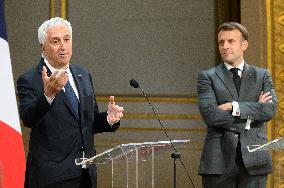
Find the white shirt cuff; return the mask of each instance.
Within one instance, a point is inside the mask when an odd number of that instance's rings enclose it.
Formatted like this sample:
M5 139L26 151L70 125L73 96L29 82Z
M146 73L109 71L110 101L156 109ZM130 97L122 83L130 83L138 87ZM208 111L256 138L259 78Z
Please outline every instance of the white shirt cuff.
M46 96L45 92L44 95L48 103L51 105L55 97L56 96L50 97Z
M232 114L234 116L240 116L240 112L239 103L235 101L233 101L232 104L233 109Z

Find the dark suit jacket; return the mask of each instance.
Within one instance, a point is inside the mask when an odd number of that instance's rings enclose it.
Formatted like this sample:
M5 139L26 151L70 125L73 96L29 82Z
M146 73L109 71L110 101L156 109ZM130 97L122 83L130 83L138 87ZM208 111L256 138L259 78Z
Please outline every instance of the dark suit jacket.
M80 100L80 119L75 115L64 91L62 90L57 94L51 106L44 96L43 84L41 76L42 66L45 64L42 58L37 67L32 69L20 76L17 82L17 87L20 105L19 106L20 116L25 126L31 128L29 148L29 152L27 161L26 182L33 188L37 188L59 181L69 178L81 176L81 167L75 165L74 159L82 157L83 143L84 142L86 157L94 156L96 152L94 145L94 134L107 131L114 131L119 127L119 123L115 124L111 127L106 120L107 112L99 113L93 88L92 79L90 73L76 65L70 63L70 68L79 92ZM96 182L96 170L95 166L91 166L89 171L93 182ZM80 128L83 132L81 137Z
M270 120L275 116L277 100L272 81L269 72L265 69L258 68L245 63L241 81L240 95L238 96L233 80L233 76L231 72L227 70L224 64L219 65L206 71L202 71L199 75L197 88L199 104L199 109L203 119L207 126L207 134L200 163L199 174L224 174L231 173L234 169L237 143L240 140L242 155L245 167L251 175L256 174L266 174L272 171L272 167L269 152L265 151L261 151L249 153L246 146L263 144L267 142L265 122ZM217 106L231 101L238 101L241 113L240 117L234 117L230 112L219 109ZM262 91L267 92L269 91L272 97L272 102L263 103L257 102ZM244 130L246 121L249 115L254 121L251 125L251 130Z

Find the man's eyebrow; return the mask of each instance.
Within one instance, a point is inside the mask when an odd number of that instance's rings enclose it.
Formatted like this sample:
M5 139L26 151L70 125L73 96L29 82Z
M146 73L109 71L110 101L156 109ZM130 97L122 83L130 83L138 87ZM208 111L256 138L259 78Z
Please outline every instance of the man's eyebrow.
M53 36L49 37L53 40L56 39L60 39L62 37L55 36L51 37ZM63 37L67 37L71 38L71 35L67 34L68 35L64 35Z
M54 36L55 37L50 37L52 40L57 39L61 38L60 37Z

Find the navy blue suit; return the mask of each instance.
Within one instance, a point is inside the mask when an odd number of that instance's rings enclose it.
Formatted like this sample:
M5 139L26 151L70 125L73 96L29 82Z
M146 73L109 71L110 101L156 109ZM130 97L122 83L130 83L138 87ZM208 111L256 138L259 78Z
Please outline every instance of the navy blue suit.
M46 186L53 183L62 181L69 178L79 177L83 168L75 165L74 160L81 157L84 149L87 157L95 156L96 152L94 145L94 133L109 132L115 131L119 126L119 122L110 127L107 121L107 112L99 112L95 97L91 76L89 72L82 68L74 64L70 64L70 71L71 71L78 90L80 101L80 117L78 118L72 110L72 107L64 91L62 90L58 92L52 104L48 103L44 95L42 76L41 77L42 68L45 64L42 58L38 66L21 75L17 82L17 87L20 105L19 106L20 116L25 126L31 128L29 148L29 152L27 160L26 183L31 188L38 188ZM93 183L96 184L96 166L90 166L89 171Z

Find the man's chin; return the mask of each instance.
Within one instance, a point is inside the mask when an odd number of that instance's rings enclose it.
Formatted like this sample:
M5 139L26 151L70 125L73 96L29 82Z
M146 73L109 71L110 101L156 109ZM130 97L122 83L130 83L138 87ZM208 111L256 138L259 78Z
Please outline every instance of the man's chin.
M230 60L225 60L223 61L229 64L233 64L234 63Z
M59 59L60 64L64 64L65 65L69 64L70 60L70 58L63 58Z

